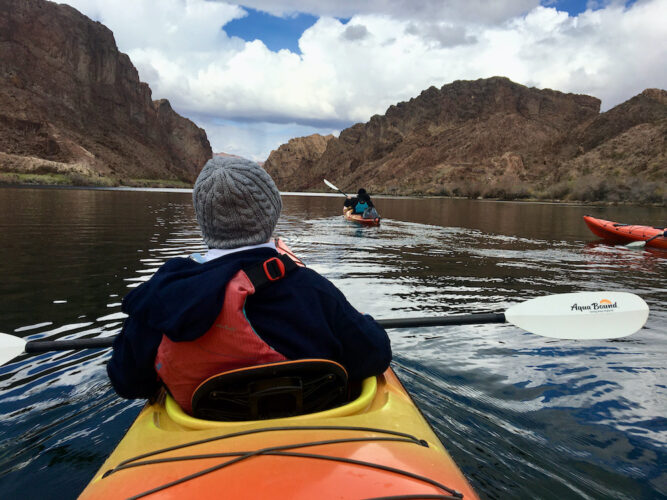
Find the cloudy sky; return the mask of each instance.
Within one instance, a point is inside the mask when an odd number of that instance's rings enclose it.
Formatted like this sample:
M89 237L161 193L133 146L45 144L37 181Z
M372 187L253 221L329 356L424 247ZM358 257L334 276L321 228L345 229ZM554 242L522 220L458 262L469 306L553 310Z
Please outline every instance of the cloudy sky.
M261 161L287 140L314 133L335 134L354 123L367 121L373 114L383 114L390 105L413 98L430 86L440 87L455 80L505 76L524 85L592 95L601 99L603 112L650 87L667 88L667 0L245 0L243 4L220 0L65 0L71 6L113 30L119 49L130 56L142 80L150 84L154 99L168 98L175 110L205 128L214 152L230 153Z

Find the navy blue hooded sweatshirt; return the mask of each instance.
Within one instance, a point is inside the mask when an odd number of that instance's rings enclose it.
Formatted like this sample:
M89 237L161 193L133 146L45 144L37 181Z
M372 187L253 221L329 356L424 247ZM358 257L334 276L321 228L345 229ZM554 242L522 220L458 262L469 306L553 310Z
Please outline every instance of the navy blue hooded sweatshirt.
M151 279L130 292L123 300L122 309L128 315L121 332L114 342L112 356L107 366L108 375L116 392L124 398L150 398L161 386L153 366L163 332L171 341L191 341L203 335L213 324L223 305L226 285L239 270L276 256L278 252L269 248L259 248L234 253L203 263L184 258L171 259L162 266ZM282 279L274 282L247 298L245 308L246 316L255 331L269 346L289 359L322 358L337 361L346 368L352 381L382 373L389 365L391 358L390 341L384 329L370 316L358 313L332 283L311 269L298 267Z

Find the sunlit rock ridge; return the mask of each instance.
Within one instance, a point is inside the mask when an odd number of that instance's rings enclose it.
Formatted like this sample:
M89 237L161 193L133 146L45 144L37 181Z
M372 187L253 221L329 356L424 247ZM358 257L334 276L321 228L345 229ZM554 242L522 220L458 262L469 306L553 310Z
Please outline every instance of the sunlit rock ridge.
M264 166L276 180L280 189L287 191L321 191L327 189L322 182L323 177L350 191L362 186L376 194L415 195L454 195L471 197L564 199L664 203L667 177L667 91L651 89L600 115L600 101L594 97L526 87L501 76L472 81L456 81L440 88L430 87L413 99L391 106L386 112L342 131L338 138L316 136L294 139L271 153Z

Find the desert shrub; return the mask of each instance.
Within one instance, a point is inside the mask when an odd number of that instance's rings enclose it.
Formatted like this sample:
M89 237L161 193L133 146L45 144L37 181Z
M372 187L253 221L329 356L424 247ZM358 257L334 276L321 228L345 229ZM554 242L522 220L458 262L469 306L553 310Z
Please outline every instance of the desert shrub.
M452 193L456 196L460 196L465 197L471 199L476 199L481 196L483 190L483 186L481 182L474 180L470 180L466 181L461 181L452 187Z
M602 201L614 203L623 202L653 204L665 204L667 196L663 186L659 183L651 182L636 178L625 181L619 181L589 176L577 180L574 184L568 199L595 202Z
M442 185L438 190L437 188L435 195L440 196L451 196L452 194L450 190L444 185Z
M640 203L660 204L664 205L667 201L667 195L662 184L654 182L643 182L638 179L633 179L627 188L626 199L631 202Z
M532 193L529 187L516 176L517 175L504 175L493 184L484 188L483 197L488 198L496 198L506 200L525 199L531 197Z
M608 182L606 179L590 176L585 176L576 180L573 184L569 197L569 199L594 202L603 201L607 201L607 198L610 191Z
M76 186L90 186L95 184L90 177L78 172L73 172L68 174L71 185Z
M65 185L69 184L68 178L62 174L45 174L23 173L0 173L0 183L23 185Z
M542 199L559 200L566 198L570 192L570 184L566 181L561 181L550 185L537 196Z

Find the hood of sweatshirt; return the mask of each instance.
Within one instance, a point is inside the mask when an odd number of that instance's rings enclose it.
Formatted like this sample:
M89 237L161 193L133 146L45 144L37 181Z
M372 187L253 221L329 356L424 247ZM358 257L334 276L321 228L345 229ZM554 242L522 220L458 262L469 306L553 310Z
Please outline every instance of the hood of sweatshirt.
M210 328L220 312L225 298L226 285L239 270L275 256L277 252L270 248L258 248L250 250L232 253L201 264L189 258L174 258L165 263L149 281L145 282L127 294L122 303L122 311L131 316L142 324L163 333L172 341L189 341L198 338Z

